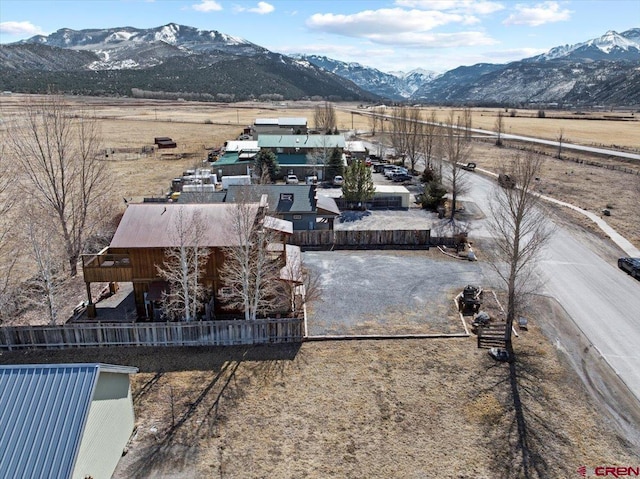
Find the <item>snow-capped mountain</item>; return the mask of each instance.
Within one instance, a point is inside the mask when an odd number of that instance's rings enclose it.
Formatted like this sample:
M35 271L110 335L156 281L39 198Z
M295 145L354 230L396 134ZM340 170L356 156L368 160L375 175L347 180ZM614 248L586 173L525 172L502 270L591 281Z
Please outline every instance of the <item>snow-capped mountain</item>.
M93 51L100 59L88 66L91 70L99 70L146 68L158 65L168 58L178 56L186 56L196 53L243 55L250 56L267 53L267 50L244 39L224 34L214 30L206 31L172 23L156 28L140 29L129 27L106 29L91 29L81 30L61 29L47 36L38 35L18 43L44 45L66 49Z
M271 52L246 40L212 30L206 31L171 23L157 28L141 29L130 27L82 30L62 29L48 36L36 36L22 42L0 46L0 90L43 92L53 84L62 91L76 94L129 95L134 90L144 90L145 94L171 94L183 97L231 101L250 98L277 98L288 99L320 97L331 101L350 100L386 100L444 104L535 104L550 103L578 105L640 105L640 27L620 33L609 31L602 36L579 44L556 47L542 55L505 64L480 64L456 68L441 75L422 69L407 72L385 72L357 63L348 63L326 57L311 55L287 56Z
M406 98L410 98L417 89L426 84L432 81L440 75L440 74L436 72L418 68L405 73L401 71L394 71L389 73L401 79L405 86Z
M555 47L543 54L527 59L529 61L545 61L562 59L567 60L573 60L596 61L600 60L617 61L640 61L640 28L636 28L624 32L620 34L614 31L608 31L603 36L573 45L567 45Z
M392 72L386 73L374 68L362 65L354 62L348 63L322 56L314 55L295 54L291 57L308 62L349 80L365 90L369 91L384 98L401 101L409 98L419 87L435 78L438 74L422 69L417 69L407 73L401 72Z
M468 104L544 104L553 103L569 105L640 105L640 28L635 28L619 34L611 30L601 37L577 44L556 47L541 55L502 65L482 64L454 69L421 86L411 97L411 101L422 102Z
M600 37L572 45L564 45L553 48L547 52L537 56L528 59L525 61L573 60L590 61L597 61L601 60L612 61L628 61L635 62L640 61L640 28L634 28L622 33L614 32L612 29Z
M213 30L207 31L171 23L157 28L143 29L128 27L78 30L62 29L48 36L37 36L9 45L0 45L0 89L16 91L46 91L50 84L64 92L107 95L130 95L135 90L140 94L157 97L176 95L187 98L228 101L256 98L291 99L317 97L350 100L375 100L379 98L349 81L310 64L305 65L289 57L271 52L246 40Z

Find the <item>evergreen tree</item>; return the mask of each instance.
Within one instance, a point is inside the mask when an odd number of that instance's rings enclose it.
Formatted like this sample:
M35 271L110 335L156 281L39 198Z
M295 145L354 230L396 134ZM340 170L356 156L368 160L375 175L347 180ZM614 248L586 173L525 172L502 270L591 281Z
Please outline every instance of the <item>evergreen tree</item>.
M256 156L254 161L255 173L260 178L264 178L264 172L267 171L271 181L275 182L280 169L275 153L269 150L261 150Z
M446 188L443 185L439 177L435 176L433 179L425 184L425 189L422 198L421 205L423 209L436 209L442 205L445 196L447 192Z
M346 170L344 177L344 182L342 187L342 191L344 199L351 202L365 202L373 198L375 191L375 186L372 179L371 170L361 161L354 161Z
M326 172L327 178L331 179L338 175L342 176L344 172L344 166L342 156L342 152L337 148L333 148L330 156L328 160L326 168Z

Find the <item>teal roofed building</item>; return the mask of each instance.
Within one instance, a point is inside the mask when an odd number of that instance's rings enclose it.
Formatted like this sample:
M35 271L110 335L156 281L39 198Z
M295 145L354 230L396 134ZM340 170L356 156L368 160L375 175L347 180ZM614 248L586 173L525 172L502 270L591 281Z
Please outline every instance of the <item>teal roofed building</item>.
M345 140L343 135L261 135L258 140L258 147L272 150L276 153L296 154L300 153L305 154L312 150L339 148L343 150L345 147Z
M343 135L275 135L263 134L257 139L257 147L261 150L270 150L276 155L280 168L280 180L290 174L295 174L301 180L309 176L315 176L320 180L324 180L324 161L329 158L333 149L337 147L343 155L346 143ZM242 151L226 151L216 162L212 164L213 172L219 175L236 175L247 174L247 170L253 170L253 157L249 158L242 155Z

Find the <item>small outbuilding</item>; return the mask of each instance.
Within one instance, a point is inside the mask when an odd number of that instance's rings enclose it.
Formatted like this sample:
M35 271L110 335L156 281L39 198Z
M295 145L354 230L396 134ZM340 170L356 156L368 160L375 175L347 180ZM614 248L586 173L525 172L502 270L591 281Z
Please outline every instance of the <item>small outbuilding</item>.
M0 465L0 477L15 478L30 478L43 477L59 479L78 478L109 479L113 473L134 429L134 414L129 375L138 372L138 368L95 363L89 364L18 365L0 366Z
M374 200L381 202L387 201L400 208L409 208L410 204L411 193L406 187L399 185L375 185L375 191Z

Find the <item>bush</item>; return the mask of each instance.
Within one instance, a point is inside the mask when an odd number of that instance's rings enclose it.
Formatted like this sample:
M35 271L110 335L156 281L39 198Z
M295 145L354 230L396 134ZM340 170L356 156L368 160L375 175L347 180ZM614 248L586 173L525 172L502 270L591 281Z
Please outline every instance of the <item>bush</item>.
M436 178L425 185L425 189L424 193L421 198L422 199L421 204L422 208L425 209L435 210L444 203L444 197L447 191L445 187L441 183L439 178Z
M425 185L432 181L437 177L436 173L433 169L427 168L423 171L423 172L421 176L421 182L425 184Z

